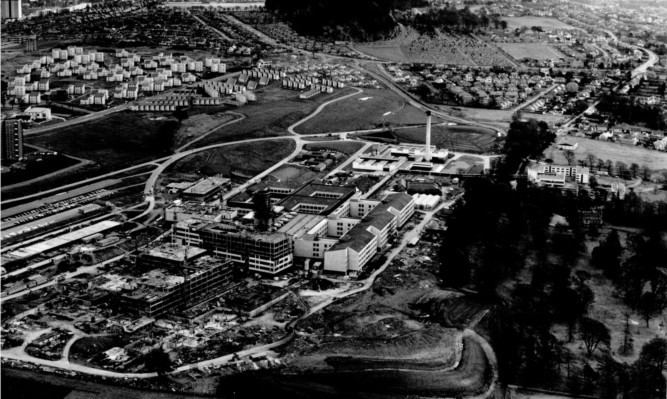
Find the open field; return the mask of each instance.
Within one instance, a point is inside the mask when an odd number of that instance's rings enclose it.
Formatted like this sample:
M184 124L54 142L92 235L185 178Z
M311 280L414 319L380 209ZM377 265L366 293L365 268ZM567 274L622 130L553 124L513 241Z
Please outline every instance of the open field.
M53 156L46 156L36 159L31 159L30 161L26 162L27 166L25 169L13 169L8 172L2 174L2 185L7 186L18 183L23 182L42 176L49 174L55 171L61 170L80 163L80 161L61 154Z
M207 133L211 130L235 118L235 116L227 113L220 113L212 115L204 113L189 117L188 119L183 120L180 127L176 133L174 139L173 147L177 148Z
M640 167L645 166L654 171L667 170L667 154L637 146L631 146L610 142L577 137L571 137L567 136L560 139L559 142L564 142L579 143L574 153L576 161L581 160L586 160L588 154L594 154L598 159L609 160L615 162L620 161L629 166L633 163L637 163ZM555 144L546 150L544 154L546 158L551 159L557 163L567 163L562 151L557 149L557 145Z
M29 143L67 154L90 160L103 167L108 166L117 169L169 155L174 135L179 125L179 121L172 117L167 117L154 114L145 114L126 112L118 112L95 121L58 129L34 136L30 136L25 140Z
M171 172L186 173L200 173L206 175L214 175L221 174L227 177L231 176L231 171L235 171L250 175L255 175L267 169L291 154L295 147L294 141L290 139L278 140L251 143L245 144L241 143L221 148L204 151L190 155L178 161L167 170Z
M579 29L574 27L555 18L542 17L532 16L522 16L520 17L507 17L503 18L508 24L509 29L521 28L521 27L525 26L529 28L533 26L540 26L546 30L557 29Z
M247 117L244 121L227 126L199 141L193 146L198 147L217 143L228 142L244 139L281 136L287 134L286 128L311 113L321 104L332 99L351 93L351 89L342 89L329 94L320 94L311 99L305 100L299 99L299 91L285 90L275 85L272 85L256 91L258 101L239 108L235 111L243 114Z
M513 65L500 50L470 35L439 31L433 36L421 34L411 28L402 28L401 32L395 37L388 40L355 45L355 49L363 53L385 60L402 63L438 63L453 65L503 65L508 66Z
M285 165L271 173L264 181L280 182L282 186L287 186L296 188L299 187L305 183L320 176L320 174L305 167L290 165Z
M491 151L496 140L496 133L489 129L467 126L433 126L431 143L440 148L446 148L454 151L471 152L479 153ZM421 127L414 128L400 129L394 130L394 135L402 142L425 143L425 128Z
M304 149L313 151L326 150L331 150L341 152L350 155L361 149L364 145L363 143L355 141L340 141L338 142L334 141L332 142L325 142L305 145Z
M528 58L542 60L557 60L560 58L565 58L565 56L555 49L543 43L497 43L497 45L517 60Z
M424 113L412 106L408 105L397 95L390 90L378 89L364 89L363 93L329 105L322 110L318 115L297 127L296 131L302 134L310 134L370 129L375 128L385 123L396 125L404 125L423 124L427 121ZM434 123L439 123L438 119L434 117Z

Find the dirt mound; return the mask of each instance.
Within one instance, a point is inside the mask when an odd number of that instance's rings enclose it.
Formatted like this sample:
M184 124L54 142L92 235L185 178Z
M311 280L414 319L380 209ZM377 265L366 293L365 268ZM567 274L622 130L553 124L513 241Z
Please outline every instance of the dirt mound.
M472 298L470 296L449 291L438 290L434 290L419 298L412 306L416 309L431 316L431 320L435 321L446 327L465 328L474 320L479 313L485 311L486 305L482 302Z

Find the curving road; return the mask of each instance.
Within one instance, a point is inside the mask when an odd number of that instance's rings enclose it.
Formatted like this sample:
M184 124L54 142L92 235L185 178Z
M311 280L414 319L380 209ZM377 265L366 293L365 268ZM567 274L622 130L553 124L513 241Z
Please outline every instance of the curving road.
M294 131L295 128L311 119L316 116L327 106L333 103L355 96L363 92L363 90L359 88L353 88L355 92L344 96L333 99L322 104L312 113L288 127L287 131L292 134L297 135L299 134Z
M382 73L377 73L370 70L367 66L368 64L362 65L362 70L380 82L389 89L396 93L405 101L409 104L425 112L430 111L434 115L446 120L448 120L465 125L481 127L492 130L501 135L506 135L505 131L494 126L458 117L451 116L416 99L400 87L395 85L380 63L374 63L381 72Z

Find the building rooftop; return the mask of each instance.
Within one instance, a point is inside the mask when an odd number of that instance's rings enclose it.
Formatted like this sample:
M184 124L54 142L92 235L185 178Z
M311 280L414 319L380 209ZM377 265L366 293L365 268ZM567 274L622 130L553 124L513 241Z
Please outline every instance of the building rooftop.
M154 257L173 261L182 262L186 260L186 251L187 253L187 260L190 260L206 252L206 250L197 247L181 245L182 244L174 244L168 243L149 249L147 254Z
M218 188L230 182L230 179L221 177L207 177L200 180L196 183L184 191L184 194L189 195L205 195Z
M356 193L356 188L352 186L341 186L327 185L316 182L312 182L305 185L300 189L278 202L277 205L284 206L286 210L307 213L314 213L322 215L326 215L335 209ZM300 209L302 205L306 206L310 205L319 208L316 210L304 211L304 209Z
M35 244L9 252L7 260L18 259L25 259L75 242L84 238L119 226L121 223L115 221L105 220L90 226L43 241L39 242ZM6 258L3 257L3 264Z
M298 214L289 221L284 225L278 229L278 232L284 233L295 238L298 238L306 234L314 227L321 222L326 219L324 216L304 214Z

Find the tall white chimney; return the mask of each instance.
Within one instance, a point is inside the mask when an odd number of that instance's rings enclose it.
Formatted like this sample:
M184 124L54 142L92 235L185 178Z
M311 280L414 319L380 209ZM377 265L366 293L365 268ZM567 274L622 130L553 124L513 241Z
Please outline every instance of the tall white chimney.
M426 129L425 148L425 155L424 159L426 162L430 162L431 160L431 111L426 111L427 119Z

